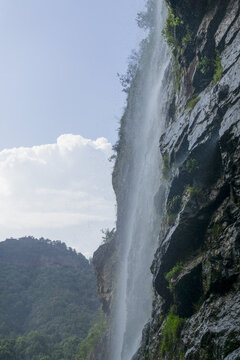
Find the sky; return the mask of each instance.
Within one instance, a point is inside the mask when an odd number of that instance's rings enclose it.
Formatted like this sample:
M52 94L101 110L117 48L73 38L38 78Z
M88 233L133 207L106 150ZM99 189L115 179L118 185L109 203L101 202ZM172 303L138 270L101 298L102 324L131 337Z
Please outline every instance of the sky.
M115 199L111 185L112 164L108 160L112 153L111 147L117 139L117 130L125 102L117 74L126 72L128 55L136 47L143 35L137 27L135 19L138 12L143 9L145 0L98 1L66 0L0 0L0 134L0 240L10 237L18 237L29 235L65 241L67 245L72 247L89 257L101 242L101 229L115 227Z
M38 238L43 237L66 242L70 246L82 252L89 258L95 249L101 239L100 230L114 227L115 221L114 195L111 185L111 164L108 160L112 153L111 144L104 138L99 138L94 141L78 135L65 134L60 136L54 144L7 149L0 152L0 226L2 240L10 236L16 238L26 235L31 235Z
M0 150L11 147L40 145L46 143L54 143L58 136L67 133L80 134L85 137L95 139L102 135L112 142L116 141L116 131L124 104L124 99L117 73L125 73L128 58L131 50L136 47L142 34L137 27L135 19L137 14L143 7L144 0L123 0L119 1L105 0L94 0L90 1L74 0L1 0L0 5L0 45L1 49L0 66L0 129L1 139Z

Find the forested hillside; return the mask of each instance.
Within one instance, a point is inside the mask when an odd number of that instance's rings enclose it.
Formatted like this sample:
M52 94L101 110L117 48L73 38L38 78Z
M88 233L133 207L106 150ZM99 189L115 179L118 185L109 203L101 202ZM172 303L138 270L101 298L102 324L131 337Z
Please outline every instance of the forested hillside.
M78 254L73 250L60 241L53 241L42 239L38 240L31 237L26 237L18 240L14 239L8 239L0 244L0 360L20 359L24 360L71 359L78 352L80 343L87 335L89 330L97 318L99 305L96 293L95 278L92 265L82 254Z

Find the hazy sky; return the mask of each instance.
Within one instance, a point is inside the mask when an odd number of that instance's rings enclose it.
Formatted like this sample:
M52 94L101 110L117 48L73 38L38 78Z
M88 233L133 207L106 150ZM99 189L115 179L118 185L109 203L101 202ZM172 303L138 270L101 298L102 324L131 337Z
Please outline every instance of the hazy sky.
M111 184L112 165L108 160L112 153L111 148L117 137L116 131L124 107L124 97L116 74L125 72L131 49L135 48L142 36L136 24L136 15L143 7L145 0L95 0L89 1L73 0L0 0L0 132L1 136L0 149L0 240L10 237L19 237L28 235L48 237L53 240L60 239L89 257L101 241L101 229L113 228L115 219L115 200Z
M107 0L20 0L0 0L0 46L1 50L0 65L0 129L1 139L0 150L6 148L17 146L29 146L55 142L56 138L62 134L69 133L80 134L85 137L93 139L103 136L113 143L116 139L117 120L121 115L123 104L123 96L117 74L125 71L128 57L131 49L135 47L141 35L135 20L137 12L143 8L144 0L123 0L119 1Z

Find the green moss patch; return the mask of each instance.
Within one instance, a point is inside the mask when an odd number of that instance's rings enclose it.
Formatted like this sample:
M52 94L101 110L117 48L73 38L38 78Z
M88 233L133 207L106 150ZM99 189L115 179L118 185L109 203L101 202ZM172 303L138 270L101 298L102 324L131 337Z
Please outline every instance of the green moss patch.
M166 275L165 273L165 278L168 282L169 284L169 288L172 292L173 289L172 282L173 278L174 280L182 270L183 268L183 264L184 263L181 262L177 263Z
M198 97L194 97L190 100L188 102L186 105L186 109L188 109L193 110L193 109L197 103L200 99L199 95Z
M168 179L168 178L170 174L170 161L168 153L167 155L166 153L163 157L163 166L162 171L163 177L164 179Z
M222 77L223 71L223 70L222 66L221 61L220 53L217 51L215 60L214 61L214 74L213 79L215 85Z
M160 359L162 360L164 356L166 353L169 355L168 359L180 360L184 359L183 354L179 349L178 346L180 338L180 334L185 322L185 319L181 318L174 314L172 310L170 310L166 321L163 326L162 335L162 339L160 351Z

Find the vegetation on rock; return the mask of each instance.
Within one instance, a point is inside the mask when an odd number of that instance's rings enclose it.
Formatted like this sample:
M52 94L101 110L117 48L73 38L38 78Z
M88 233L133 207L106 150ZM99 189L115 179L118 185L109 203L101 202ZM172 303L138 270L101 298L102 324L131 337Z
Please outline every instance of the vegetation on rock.
M169 214L168 216L167 214L167 218L166 221L167 219L167 224L170 226L174 225L176 219L176 215L174 214Z
M198 200L202 197L203 193L203 190L200 188L191 186L187 185L189 186L186 186L186 191L188 195L189 193L190 198L194 200Z
M168 359L177 360L182 360L183 356L182 352L178 348L178 344L180 336L180 334L185 322L185 319L181 318L174 314L172 309L171 309L164 324L163 323L162 335L160 351L160 359L163 359L165 354L168 354Z
M165 180L168 179L168 178L170 174L170 159L168 154L165 154L163 157L163 166L162 171L163 177Z
M183 264L184 263L180 262L178 263L165 275L165 279L167 280L169 284L169 288L172 292L173 289L172 282L173 278L174 280L182 270L183 268Z
M207 57L208 56L204 56L197 64L197 68L199 69L201 73L205 75L212 71L213 60L212 59Z
M102 242L103 244L110 243L112 241L113 241L115 234L115 228L114 228L111 230L109 230L108 228L104 230L103 229L101 230L103 235L102 238Z
M216 58L214 62L214 73L213 80L215 84L222 78L223 69L222 66L221 59L219 51L217 51L216 56Z
M175 86L174 84L175 91L178 91L179 89L182 72L179 66L178 57L181 51L182 45L191 42L191 34L188 32L186 32L183 26L184 22L179 16L175 15L174 10L170 7L168 7L168 15L164 29L162 30L162 34L166 40L172 51L174 64Z
M200 98L199 96L195 96L191 99L190 99L186 105L186 109L188 109L193 110L193 109L197 103L200 99Z
M179 46L179 40L177 34L178 28L182 26L184 23L179 17L175 15L173 10L170 6L168 9L168 16L166 20L165 28L163 29L162 33L166 40L169 46L173 49Z
M179 195L177 195L172 198L172 199L168 201L167 207L167 211L168 215L173 214L177 214L180 209L181 205L181 196Z

